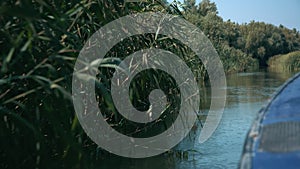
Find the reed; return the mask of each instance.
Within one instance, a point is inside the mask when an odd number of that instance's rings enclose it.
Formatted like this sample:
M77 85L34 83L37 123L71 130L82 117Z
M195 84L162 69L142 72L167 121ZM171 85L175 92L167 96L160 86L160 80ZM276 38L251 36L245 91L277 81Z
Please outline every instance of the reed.
M300 51L294 51L296 52L291 52L287 54L279 55L274 56L269 59L268 64L270 69L276 71L291 71L289 72L299 71L300 69Z
M137 3L126 3L116 0L100 0L96 1L86 0L76 0L72 1L62 0L39 0L35 1L27 0L17 1L9 0L1 3L0 14L0 97L0 168L79 168L96 168L98 159L109 155L109 153L97 147L95 143L89 139L79 124L71 100L71 88L73 68L79 52L88 38L102 26L119 17L138 12L153 11L159 11L177 15L181 15L179 10L173 5L169 6L160 1L153 1ZM205 72L202 64L193 64L196 62L201 63L194 56L187 47L171 39L155 40L154 34L131 37L115 47L108 56L115 54L120 58L139 49L152 47L156 45L169 50L182 57L189 65L199 65L199 67L192 67L193 71L197 76L200 83ZM101 100L106 100L98 105L109 118L107 122L121 132L130 133L143 126L126 121L111 108L113 104L109 94L110 78L118 62L107 61L105 67L98 67L103 76L99 77L95 87L100 91L97 96ZM140 91L146 91L151 88L163 86L169 91L168 87L173 89L174 97L170 97L170 101L178 100L178 91L173 79L164 74L155 76L161 84L142 85L149 83L149 79L158 72L150 72L140 75L144 77L132 85L141 86ZM150 129L162 130L170 125L176 114L169 110L169 118L165 118L156 125L149 126L140 132L132 133L133 136L142 136ZM147 93L133 93L132 97L137 99L132 103L142 107L148 107L137 100L145 100Z

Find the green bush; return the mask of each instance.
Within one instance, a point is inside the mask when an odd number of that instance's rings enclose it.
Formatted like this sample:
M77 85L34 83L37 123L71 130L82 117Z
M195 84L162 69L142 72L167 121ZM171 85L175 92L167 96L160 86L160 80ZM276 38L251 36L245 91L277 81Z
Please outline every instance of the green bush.
M219 54L224 66L225 72L230 73L242 72L247 71L256 70L259 68L259 64L257 59L255 59L238 49L236 49L227 45L222 45L221 49L220 47L219 50Z

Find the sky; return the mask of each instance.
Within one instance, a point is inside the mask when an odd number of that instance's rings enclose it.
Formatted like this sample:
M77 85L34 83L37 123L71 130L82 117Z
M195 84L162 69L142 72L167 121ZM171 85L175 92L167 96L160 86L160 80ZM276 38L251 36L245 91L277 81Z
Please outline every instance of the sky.
M240 24L244 23L248 23L253 20L273 24L277 26L281 24L290 29L295 28L300 32L300 0L210 0L216 3L219 14L226 22L229 19L234 22L236 22ZM197 4L201 1L200 0L196 0ZM174 0L169 0L167 1L171 2ZM183 2L183 0L178 1Z

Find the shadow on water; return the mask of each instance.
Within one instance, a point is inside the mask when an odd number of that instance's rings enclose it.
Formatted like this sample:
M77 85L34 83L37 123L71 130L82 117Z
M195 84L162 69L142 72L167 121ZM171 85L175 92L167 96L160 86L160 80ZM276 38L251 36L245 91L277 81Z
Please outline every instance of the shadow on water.
M191 131L188 137L186 138L175 148L174 153L160 155L153 157L142 159L129 159L113 155L109 158L105 158L99 162L99 168L104 169L114 168L115 169L121 168L128 169L171 169L175 168L182 169L194 169L227 168L236 168L238 164L242 150L243 145L246 134L250 126L258 111L267 101L278 88L281 85L295 73L288 72L282 73L263 70L258 72L232 74L227 77L227 98L225 110L220 124L217 129L209 140L202 144L198 143L197 138L201 130L199 127ZM183 152L176 152L177 149ZM209 107L209 105L205 105L204 107Z

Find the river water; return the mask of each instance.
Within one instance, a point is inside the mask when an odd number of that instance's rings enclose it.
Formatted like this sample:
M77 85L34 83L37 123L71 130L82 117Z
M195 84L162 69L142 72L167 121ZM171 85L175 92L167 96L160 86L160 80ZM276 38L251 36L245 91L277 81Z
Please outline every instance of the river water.
M221 121L217 129L209 140L201 144L196 141L194 142L192 138L187 138L176 148L183 150L192 150L187 153L172 155L161 155L144 159L131 159L115 156L113 156L100 164L100 168L110 168L115 169L120 168L129 169L127 168L138 169L171 169L175 168L180 169L214 169L216 168L227 169L237 168L244 142L245 137L256 115L259 110L279 87L289 78L294 74L292 73L275 73L264 71L259 72L234 74L227 77L227 100L225 110Z

